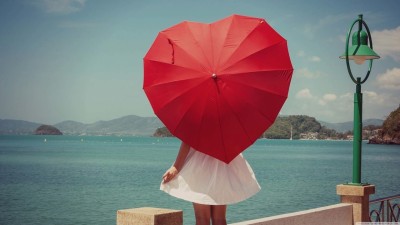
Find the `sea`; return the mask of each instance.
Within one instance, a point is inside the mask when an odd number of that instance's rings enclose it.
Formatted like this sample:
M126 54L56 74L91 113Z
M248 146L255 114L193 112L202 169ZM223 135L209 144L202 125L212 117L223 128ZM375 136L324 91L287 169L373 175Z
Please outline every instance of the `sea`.
M162 174L172 165L181 142L175 138L96 136L0 136L0 224L39 225L47 224L52 225L105 225L116 224L116 210L143 207L153 207L183 210L184 224L194 224L194 215L191 203L170 196L159 190ZM246 201L229 206L227 214L228 223L236 222L303 210L339 203L339 197L336 193L336 185L352 181L352 141L306 140L276 140L260 139L247 149L243 154L252 167L262 188L260 192ZM376 192L370 199L374 199L400 194L400 146L390 145L372 145L362 142L362 182L376 185Z

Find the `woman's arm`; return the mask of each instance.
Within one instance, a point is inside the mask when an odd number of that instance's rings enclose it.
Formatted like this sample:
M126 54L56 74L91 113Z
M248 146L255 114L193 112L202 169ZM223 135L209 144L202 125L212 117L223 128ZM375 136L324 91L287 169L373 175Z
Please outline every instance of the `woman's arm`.
M162 178L163 178L163 182L166 183L173 179L179 172L182 168L184 164L186 158L190 148L190 146L183 142L182 143L180 147L179 152L175 161L174 165L166 171Z

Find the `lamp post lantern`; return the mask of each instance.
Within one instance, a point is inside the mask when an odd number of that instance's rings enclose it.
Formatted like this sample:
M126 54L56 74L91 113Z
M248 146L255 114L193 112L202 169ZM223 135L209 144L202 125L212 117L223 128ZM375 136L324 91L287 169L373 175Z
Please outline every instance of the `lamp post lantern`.
M361 182L361 171L362 127L362 99L361 86L368 78L371 71L373 59L381 58L373 50L371 34L367 25L363 19L362 13L352 24L347 35L345 52L342 56L338 57L346 60L347 69L350 77L356 85L356 91L354 94L354 114L353 137L353 170L352 183L347 183L351 185L363 185ZM354 60L356 64L363 64L365 60L369 60L369 64L368 71L364 78L358 77L355 78L352 73L349 60ZM349 41L351 32L355 24L358 24L358 30L352 36L352 45L349 49ZM363 26L364 26L367 32L362 30Z

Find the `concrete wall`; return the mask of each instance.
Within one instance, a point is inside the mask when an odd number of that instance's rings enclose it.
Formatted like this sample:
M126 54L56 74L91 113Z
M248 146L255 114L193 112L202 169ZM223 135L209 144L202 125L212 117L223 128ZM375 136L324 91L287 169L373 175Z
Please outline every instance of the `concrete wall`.
M252 220L231 224L232 225L353 225L353 217L352 212L353 208L352 204L344 203L340 204L332 205L324 207L307 210L275 216Z

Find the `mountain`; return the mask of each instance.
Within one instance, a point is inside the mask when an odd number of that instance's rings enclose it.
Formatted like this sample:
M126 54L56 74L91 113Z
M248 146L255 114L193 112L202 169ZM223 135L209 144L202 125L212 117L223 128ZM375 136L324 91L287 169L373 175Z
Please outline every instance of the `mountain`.
M149 136L153 134L155 130L163 125L161 121L156 117L141 117L133 115L130 115L119 118L107 121L98 121L94 123L88 124L84 124L79 122L71 121L65 121L54 125L59 129L59 130L68 135L125 135L129 136L133 135L142 136Z
M59 123L55 124L55 126L59 128L60 131L67 135L82 134L86 132L86 125L82 123L74 121L66 121Z
M40 126L41 124L26 121L20 120L4 120L0 119L0 135L22 135L33 134L36 128Z
M332 123L321 121L319 121L321 125L327 127L325 128L333 129L339 132L353 131L353 121L344 122L340 123ZM370 125L379 126L380 126L383 124L383 120L379 119L365 119L367 120L363 120L363 127Z
M94 123L86 124L74 121L65 121L52 125L66 135L123 135L130 136L134 135L139 136L151 136L156 129L163 126L162 122L156 117L141 117L133 115L131 115L107 121L98 121ZM34 134L36 129L43 124L41 124L20 120L0 120L0 135L27 135Z

